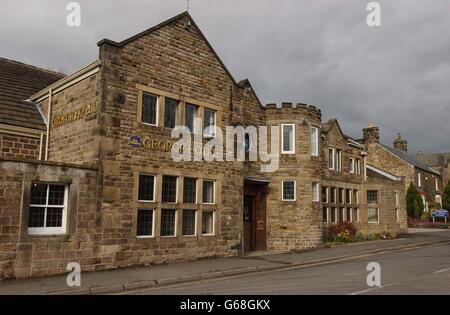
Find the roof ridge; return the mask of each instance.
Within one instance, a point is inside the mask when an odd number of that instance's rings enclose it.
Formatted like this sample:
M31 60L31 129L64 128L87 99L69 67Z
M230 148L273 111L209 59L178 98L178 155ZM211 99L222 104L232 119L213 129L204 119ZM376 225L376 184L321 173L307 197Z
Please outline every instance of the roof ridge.
M64 77L67 76L66 74L56 71L49 69L39 67L23 62L6 58L0 56L0 60L14 64L22 66L36 70L49 73L52 74Z

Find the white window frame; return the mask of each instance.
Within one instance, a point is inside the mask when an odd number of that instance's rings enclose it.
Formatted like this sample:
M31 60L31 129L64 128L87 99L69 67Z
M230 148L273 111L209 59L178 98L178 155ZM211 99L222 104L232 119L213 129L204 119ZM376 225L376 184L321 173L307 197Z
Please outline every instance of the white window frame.
M341 172L342 170L342 150L340 149L338 149L335 151L336 165L334 165L335 171Z
M296 200L296 180L283 180L281 184L282 186L281 193L282 201L289 202L295 202ZM294 184L294 199L284 199L284 183L286 182L293 182Z
M295 128L295 124L281 124L281 146L282 154L295 154L295 133L296 135ZM284 128L288 126L291 126L292 128L292 146L291 150L284 150Z
M319 154L319 129L316 127L312 126L311 129L311 155L317 157ZM314 144L314 140L315 142L315 147Z
M399 208L397 208L395 209L396 213L396 222L399 223L400 221L400 213Z
M367 209L368 213L367 217L368 223L369 224L379 224L380 222L380 212L378 207L368 207ZM377 211L377 219L376 223L375 221L370 221L369 218L369 209L376 209Z
M202 181L202 204L208 205L212 205L216 204L216 180L204 179ZM204 182L212 182L213 184L213 202L211 203L204 202L203 198L204 188Z
M330 187L325 187L326 191L326 201L323 203L329 203L330 199L330 195L329 197L330 191Z
M359 205L360 203L360 191L358 190L353 190L353 192L355 196L355 199L357 200L354 200L356 205Z
M209 139L211 139L216 137L217 119L217 110L208 107L204 107L203 112L202 122L203 126L203 134L204 138ZM205 110L208 110L213 112L214 114L214 121L213 128L210 128L210 133L206 133L206 129L204 125L205 115ZM211 127L210 125L209 127Z
M439 181L438 178L435 178L435 189L436 191L440 191L439 185Z
M339 219L338 217L339 215L338 210L339 212L338 207L334 207L334 221L331 223L338 223ZM332 211L333 207L329 208L332 209L329 211Z
M418 172L418 187L422 187L422 177L420 172Z
M328 223L327 224L331 222L329 222L330 220L330 214L329 212L331 211L329 207L323 207L322 206L322 210L323 212L323 208L324 208L328 209L326 211L326 220L322 222L324 223Z
M349 173L354 174L355 174L355 160L352 156L349 160L350 161L350 165L348 166L350 166Z
M352 197L354 191L351 189L346 189L345 192L345 203L349 205L352 204L353 199L353 195ZM347 200L347 191L351 192L349 194L349 199L351 200Z
M145 125L154 126L158 126L159 124L159 118L160 96L144 91L142 91L142 96L140 109L141 111L140 116L141 114L141 123ZM142 113L143 113L144 97L145 93L146 94L156 97L157 101L156 102L156 122L157 123L153 124L147 122L143 122L143 118Z
M179 176L164 174L163 176L162 174L161 185L161 202L165 204L169 204L174 205L172 204L177 204L179 200L179 182L180 178ZM176 195L175 202L163 202L163 194L164 180L164 176L171 177L176 177Z
M331 170L335 170L335 162L336 156L335 158L336 152L335 148L329 148L328 151L328 169ZM332 151L332 157L330 160L330 151ZM330 168L330 161L332 162L332 166Z
M202 223L201 221L202 226L202 230L203 230L203 213L207 212L211 212L213 217L212 220L212 233L210 233L204 234L203 231L200 231L203 233L200 235L205 236L214 236L215 234L215 223L216 215L215 211L211 210L202 210Z
M399 192L395 192L395 202L396 208L398 208L400 204L399 199Z
M36 182L32 184L40 184L47 185L46 204L44 205L40 205L30 204L28 207L28 214L31 207L38 208L45 208L44 221L44 225L46 225L47 217L47 208L63 208L62 219L61 227L27 227L28 229L27 231L28 235L61 235L66 234L67 226L67 218L68 188L67 184L54 183L42 182ZM65 187L64 194L64 205L48 205L49 194L49 190L51 185L57 185ZM28 220L26 224L29 224Z
M138 192L138 202L143 203L154 203L156 200L156 189L157 175L155 174L139 173L138 176L138 188L137 186ZM140 177L141 175L144 176L152 176L154 181L153 184L153 200L140 200L139 197L140 178Z
M180 211L182 211L182 215L181 220L182 218L181 227L181 236L184 237L193 237L197 236L198 222L198 211L200 210L194 209L184 209L184 208ZM190 235L187 235L183 234L183 230L184 218L183 213L184 215L184 211L194 211L195 215L195 221L194 234Z
M357 208L356 211L356 219L355 223L360 223L360 208Z
M347 218L348 222L353 223L353 208L349 207L345 208L350 210L349 214L350 212L350 218ZM347 212L348 214L348 211Z
M321 192L320 188L320 184L316 182L313 182L312 185L312 201L315 202L320 202L321 198L321 194L319 193ZM316 192L318 198L314 199L314 192Z
M361 173L361 159L355 159L355 174L360 175Z
M137 210L139 213L139 210L146 211L152 211L152 235L137 235L137 225L138 213L137 213L136 222L136 238L141 239L145 239L154 238L155 236L155 214L156 210L154 209L138 208L138 210Z

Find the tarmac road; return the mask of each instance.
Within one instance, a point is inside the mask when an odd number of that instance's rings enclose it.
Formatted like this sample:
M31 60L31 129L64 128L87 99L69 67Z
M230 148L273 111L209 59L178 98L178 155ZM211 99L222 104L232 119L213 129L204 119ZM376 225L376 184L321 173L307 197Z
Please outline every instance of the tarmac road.
M299 269L281 271L262 274L243 276L227 279L203 281L194 283L177 285L144 291L132 294L157 295L173 294L178 295L276 295L280 294L293 295L298 295L318 294L322 295L337 294L442 294L450 295L450 243L436 245L431 245L407 251L383 254L371 257L336 263L330 265ZM369 262L378 262L381 267L381 287L368 287L366 280L369 273L366 269Z

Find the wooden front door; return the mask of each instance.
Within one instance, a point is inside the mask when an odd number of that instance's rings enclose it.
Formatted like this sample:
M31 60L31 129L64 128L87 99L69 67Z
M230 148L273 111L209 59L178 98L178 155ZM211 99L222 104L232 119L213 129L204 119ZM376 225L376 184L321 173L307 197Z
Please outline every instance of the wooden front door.
M250 183L245 183L244 188L244 251L262 251L266 250L267 229L266 212L266 185L261 185Z

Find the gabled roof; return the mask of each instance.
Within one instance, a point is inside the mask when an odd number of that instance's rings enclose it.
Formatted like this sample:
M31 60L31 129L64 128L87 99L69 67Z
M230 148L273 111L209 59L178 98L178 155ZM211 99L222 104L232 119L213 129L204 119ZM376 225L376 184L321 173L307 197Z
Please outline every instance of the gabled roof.
M431 167L446 166L449 162L450 164L450 152L445 152L447 153L439 153L425 154L421 154L413 155L413 158L424 164L425 164Z
M41 130L45 130L46 126L40 113L37 108L33 103L25 101L32 95L64 77L63 74L40 68L4 58L0 58L0 124L10 125Z
M121 47L141 37L149 34L157 30L174 22L183 18L188 18L191 24L195 28L217 60L232 81L236 87L241 88L250 87L258 102L262 108L263 106L258 97L254 91L248 79L243 80L239 82L236 81L221 59L215 51L205 36L189 13L186 11L180 14L173 17L161 23L120 42L117 42L106 38L98 42L98 47L104 44L108 44L117 47Z
M380 169L370 165L367 165L366 167L369 172L368 173L369 177L371 175L370 172L372 172L378 175L393 181L400 181L403 179L400 177L395 175Z
M430 173L440 176L441 174L428 167L428 166L423 163L416 160L413 156L409 156L404 152L400 150L393 148L384 144L380 143L381 146L390 152L411 165L417 168Z

